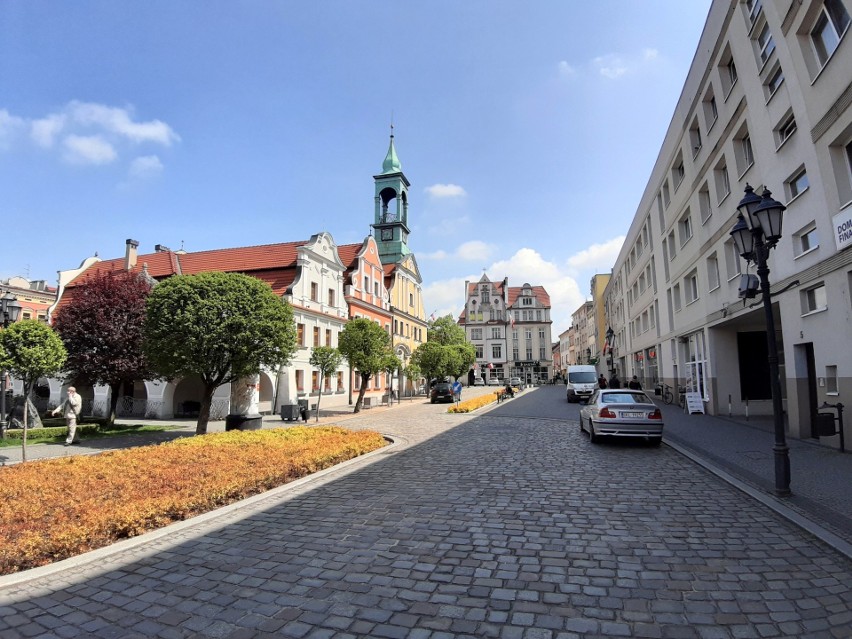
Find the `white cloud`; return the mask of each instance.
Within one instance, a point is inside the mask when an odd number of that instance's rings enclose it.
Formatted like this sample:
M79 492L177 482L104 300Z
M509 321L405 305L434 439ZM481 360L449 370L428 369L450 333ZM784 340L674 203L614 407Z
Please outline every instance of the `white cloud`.
M159 174L163 171L163 165L159 158L155 155L136 157L130 164L129 175L134 178L141 179L151 178Z
M555 342L559 334L571 325L571 316L589 297L588 282L593 274L610 271L624 240L622 236L600 244L595 244L569 257L562 265L547 259L534 249L522 248L505 260L498 260L487 267L485 272L492 281L499 281L507 276L510 287L520 287L525 283L544 287L551 299L552 338ZM462 278L455 278L434 282L424 287L424 299L429 311L436 309L436 317L451 313L456 319L463 309L465 298L464 281L476 282L482 277L482 271Z
M64 160L73 164L107 164L112 162L118 157L111 144L99 136L89 136L69 135L63 141L65 149Z
M625 236L619 236L601 244L594 244L583 250L568 258L567 264L573 271L592 270L599 272L611 270L625 239Z
M14 138L21 131L25 129L26 124L23 119L13 115L4 109L0 109L0 148L5 149L10 148Z
M566 61L563 60L558 63L558 70L560 75L565 76L572 76L576 74L576 70Z
M64 114L50 114L44 118L32 120L30 128L32 138L38 146L45 148L49 148L53 146L55 139L65 126L67 118Z
M105 106L100 104L72 101L68 106L69 115L78 123L84 126L92 126L126 138L134 142L150 142L168 146L180 139L174 131L166 124L159 120L154 120L147 122L134 122L131 117L131 113L126 109Z
M592 64L597 68L599 73L605 77L615 80L620 78L626 75L635 73L641 70L645 64L653 64L659 57L659 53L656 49L650 48L646 48L637 54L633 55L624 55L612 53L607 54L597 57L592 60Z
M430 196L434 198L443 198L462 197L467 195L467 194L463 187L453 184L436 184L423 189Z
M422 254L420 259L435 260L445 260L447 259L459 261L476 261L483 262L489 259L493 253L493 246L489 245L484 242L476 240L472 240L459 245L451 254L443 249L430 253Z

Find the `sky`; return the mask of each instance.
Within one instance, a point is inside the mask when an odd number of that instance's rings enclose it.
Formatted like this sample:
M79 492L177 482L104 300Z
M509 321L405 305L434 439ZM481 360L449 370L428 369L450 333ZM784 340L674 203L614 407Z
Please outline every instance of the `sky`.
M326 230L338 244L360 243L370 232L374 213L374 179L387 152L391 122L398 156L409 182L409 243L422 275L426 314L458 316L464 305L464 281L482 278L544 286L552 300L553 340L571 324L571 315L590 295L590 277L611 270L645 188L691 64L711 0L491 0L392 2L377 0L215 0L175 2L171 0L3 0L0 13L0 279L18 275L56 285L57 271L77 268L86 257L122 258L128 237L140 241L139 253L152 252L155 244L193 251L304 240Z

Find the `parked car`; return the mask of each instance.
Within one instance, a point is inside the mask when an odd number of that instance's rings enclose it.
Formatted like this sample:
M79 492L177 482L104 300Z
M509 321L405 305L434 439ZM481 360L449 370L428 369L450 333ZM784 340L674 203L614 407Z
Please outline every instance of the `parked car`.
M511 377L509 383L510 385L514 387L521 388L524 386L520 377Z
M580 429L588 432L591 443L598 442L600 438L606 436L630 438L642 438L656 445L661 444L664 425L661 412L645 392L626 389L600 389L595 391L587 403L580 411Z
M490 378L489 379L487 385L490 386L499 386L503 384L500 378L495 376Z
M452 384L445 382L438 382L433 385L430 394L430 402L434 404L439 401L453 402L454 400Z
M484 378L480 377L475 377L474 380L474 386L486 386Z

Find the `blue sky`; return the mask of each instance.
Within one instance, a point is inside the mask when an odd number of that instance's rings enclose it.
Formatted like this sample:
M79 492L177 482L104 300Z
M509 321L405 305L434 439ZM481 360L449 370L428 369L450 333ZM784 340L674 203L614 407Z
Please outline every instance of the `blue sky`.
M103 258L122 257L126 238L140 240L140 252L151 252L155 243L191 251L300 240L326 230L341 244L363 241L373 220L373 180L387 151L390 120L403 170L410 181L410 242L423 276L427 313L459 315L464 299L463 281L481 276L546 286L553 300L553 338L570 325L570 315L589 294L589 279L595 272L609 272L635 212L672 115L709 9L710 0L482 1L381 2L377 0L284 2L251 0L176 2L169 0L83 1L4 0L0 7L0 217L3 221L0 278L19 275L55 283L57 271L73 268L96 251Z

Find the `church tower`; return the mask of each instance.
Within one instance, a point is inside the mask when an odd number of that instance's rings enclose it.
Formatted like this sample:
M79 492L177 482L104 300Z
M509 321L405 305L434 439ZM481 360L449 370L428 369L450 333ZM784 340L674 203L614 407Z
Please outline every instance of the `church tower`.
M403 173L394 145L393 125L391 131L389 148L380 174L374 176L375 186L375 211L373 227L375 231L375 237L379 250L379 255L383 264L397 263L411 253L407 243L409 233L408 220L408 187L411 185Z

